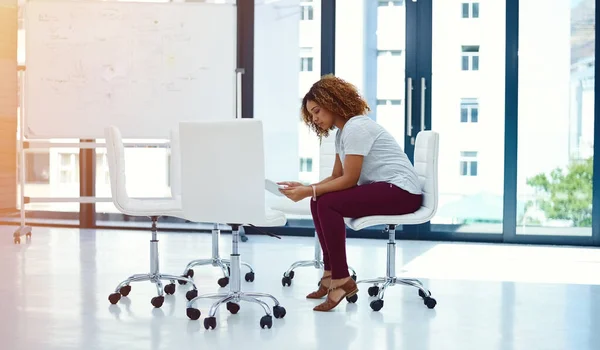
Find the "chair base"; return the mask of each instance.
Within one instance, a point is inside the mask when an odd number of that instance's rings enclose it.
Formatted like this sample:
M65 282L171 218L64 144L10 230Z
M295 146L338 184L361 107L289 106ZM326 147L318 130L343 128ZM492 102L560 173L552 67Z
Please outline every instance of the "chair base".
M231 263L230 260L220 258L219 251L219 244L220 230L218 224L214 224L212 232L212 257L209 259L200 259L189 262L184 270L182 277L193 278L195 272L192 267L201 266L205 266L209 265L215 267L219 267L223 273L223 277L217 281L218 285L222 288L226 287L229 283L230 275L230 267ZM255 277L254 271L251 265L242 261L240 265L246 266L250 271L245 276L245 280L248 282L253 282ZM187 283L184 279L180 279L178 284L184 285ZM242 235L240 235L241 240L244 241Z
M189 301L198 295L197 289L192 279L185 277L165 274L161 274L159 270L158 241L157 236L157 223L158 217L151 217L152 221L152 238L150 241L150 273L142 274L136 274L129 277L117 285L114 293L110 294L108 298L111 304L117 304L122 296L128 296L131 290L131 282L137 282L148 281L155 284L158 296L151 298L151 304L156 308L160 308L164 302L164 293L170 295L174 294L176 289L175 281L183 280L186 283L190 283L193 289L186 292L186 297ZM163 280L169 280L171 283L163 287Z
M291 286L293 278L294 278L295 274L294 270L300 267L313 267L320 270L324 270L324 264L322 260L305 260L303 261L297 261L293 263L283 275L282 282L282 286ZM348 267L352 279L357 280L357 275L353 267ZM317 283L317 285L320 285L320 279Z
M383 306L384 302L383 300L386 289L389 287L401 284L414 287L418 289L418 295L422 298L424 303L429 309L433 309L437 303L435 299L430 296L432 296L431 292L424 287L421 281L417 279L407 278L399 278L395 276L387 276L374 279L358 281L357 284L361 284L368 283L374 285L368 288L368 294L372 297L377 297L376 300L371 301L370 306L374 311L379 311Z
M214 267L219 267L222 271L224 276L217 281L218 285L222 288L226 287L229 283L230 277L230 268L231 262L227 259L222 259L219 257L208 259L201 259L192 261L186 266L184 274L181 276L184 277L193 278L195 271L194 273L193 267L200 266L205 266L210 265ZM251 265L242 261L240 265L246 266L250 271L245 274L245 282L253 282L255 278L255 273ZM187 283L186 281L180 278L179 283L183 285Z
M383 307L384 303L383 299L385 292L388 287L400 284L414 287L418 289L418 295L422 298L425 305L430 309L432 309L436 306L437 302L432 296L431 292L425 288L422 282L417 279L411 278L400 278L395 275L395 257L396 253L395 236L395 225L387 225L385 230L389 235L387 250L386 276L374 279L370 279L358 281L357 284L361 284L368 283L374 285L368 288L368 294L372 297L377 297L375 300L371 301L370 306L374 311L378 311Z
M259 304L263 308L265 315L260 320L260 328L272 328L272 315L276 318L283 318L286 314L285 308L281 306L278 300L273 295L262 293L246 293L241 291L241 276L240 272L242 264L238 250L239 234L239 225L232 225L232 252L230 261L231 277L228 293L207 294L196 297L188 301L186 313L191 320L198 320L201 315L201 311L193 307L195 302L201 299L219 299L211 306L208 317L204 319L204 326L206 330L216 328L216 320L215 316L220 306L225 304L230 313L235 314L239 311L241 301ZM274 305L272 314L268 304L260 298L272 299Z
M282 286L291 286L295 274L294 270L301 267L314 267L315 269L324 270L324 264L322 260L322 252L319 240L315 230L315 240L314 255L316 257L312 260L307 260L297 261L293 263L283 275L282 282ZM351 276L356 282L357 276L356 271L350 266L348 268ZM320 279L317 284L320 285Z
M123 281L115 288L115 292L109 295L109 302L114 305L120 300L122 296L124 297L128 296L131 290L131 282L139 282L148 281L155 284L158 296L151 298L151 304L156 308L160 308L164 302L164 294L171 295L175 293L176 289L175 281L181 280L182 276L149 273L147 274L136 274L129 277ZM186 283L190 283L194 288L186 293L186 298L191 299L197 295L197 290L193 280L185 277ZM171 282L163 287L162 281L166 280Z

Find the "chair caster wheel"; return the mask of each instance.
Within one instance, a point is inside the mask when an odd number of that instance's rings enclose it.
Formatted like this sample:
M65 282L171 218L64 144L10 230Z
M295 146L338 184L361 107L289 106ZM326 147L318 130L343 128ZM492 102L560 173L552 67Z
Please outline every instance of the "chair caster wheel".
M435 299L430 297L426 297L425 299L424 297L424 304L430 309L434 309L437 304L436 300Z
M368 293L370 297L374 297L378 295L379 291L379 287L377 286L373 286L368 288Z
M282 286L291 286L292 282L292 279L290 277L284 276L282 279Z
M119 293L113 293L109 295L108 299L110 303L114 305L118 303L121 298L121 294Z
M197 320L200 318L201 314L200 310L193 308L187 308L186 313L189 319L193 320Z
M249 272L247 273L246 273L245 277L245 281L248 282L254 282L255 277L255 273L253 272Z
M236 314L239 312L240 308L239 304L234 303L232 302L228 302L226 305L227 310L232 314Z
M355 281L357 280L357 274L356 276L355 274L350 277Z
M14 240L14 244L20 244L21 242L21 241L20 237L15 237Z
M185 280L178 280L179 285L186 285L187 283L187 281ZM186 275L182 275L181 277L187 277Z
M193 278L194 274L194 270L192 269L188 269L184 275L182 275L182 277ZM180 285L184 285L187 284L187 281L183 280L178 280L178 282Z
M151 299L151 303L155 308L159 308L163 305L164 301L164 297L162 296L156 296L158 297L154 297Z
M204 319L204 328L207 330L216 328L216 318L214 317L208 317Z
M295 275L295 271L291 270L293 271L290 271L289 275L288 275L290 279L293 279ZM285 277L285 272L284 275Z
M380 311L384 304L384 301L380 299L376 300L375 300L370 303L370 306L373 311Z
M357 302L358 298L358 294L355 294L355 295L348 297L346 297L347 302L353 304Z
M189 290L191 291L186 292L186 298L189 302L198 296L198 292L195 288L194 290Z
M172 283L167 285L164 288L164 292L168 295L173 295L175 293L176 289L176 285Z
M418 291L418 295L422 298L424 299L431 296L431 292L429 291L428 290L429 295L426 295L426 294L423 290L419 289Z
M283 318L286 314L286 309L283 307L279 305L273 307L273 313L276 319L279 319Z
M131 286L129 285L121 287L119 291L120 295L124 296L128 296L131 290Z
M240 235L240 238L242 242L246 242L248 241L248 237L244 234L245 235Z
M226 287L229 283L229 277L222 277L224 278L220 278L218 281L219 286L222 288Z
M260 326L262 330L263 328L264 330L265 326L269 329L271 329L272 325L272 318L270 315L266 315L262 317L260 321Z

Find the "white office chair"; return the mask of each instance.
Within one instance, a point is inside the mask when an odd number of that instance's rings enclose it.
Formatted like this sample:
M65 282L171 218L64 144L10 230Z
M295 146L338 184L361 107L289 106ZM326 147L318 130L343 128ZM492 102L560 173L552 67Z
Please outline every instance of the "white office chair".
M431 292L427 290L419 280L411 278L400 278L395 276L395 257L396 253L395 238L395 230L397 225L412 225L426 223L434 217L438 207L438 168L439 134L432 131L421 131L416 138L414 157L414 164L423 188L423 202L421 208L414 213L396 216L371 216L353 219L345 219L347 226L354 230L360 230L370 226L386 225L385 231L390 235L387 246L387 256L386 277L359 281L357 283L371 283L375 284L367 290L370 296L377 296L377 300L371 301L370 306L374 311L378 311L382 308L384 303L383 299L386 288L397 284L401 284L415 287L419 289L419 294L428 308L433 309L437 303L435 299L431 297ZM381 289L378 284L382 284Z
M334 164L336 155L335 146L335 134L324 138L320 147L320 159L319 176L321 180L325 179L332 174ZM314 259L310 260L303 260L294 262L283 275L282 282L282 286L291 286L295 274L294 270L300 267L308 267L312 266L317 269L323 270L324 266L322 258L322 249L315 229ZM286 198L284 198L271 207L287 214L291 214L307 216L311 216L310 202L312 198L308 198L298 202L294 202ZM357 276L355 270L349 265L352 279L356 280ZM318 283L320 285L320 278Z
M150 247L150 272L145 274L136 274L129 277L117 286L114 293L110 294L109 298L110 304L115 304L124 296L130 295L131 287L130 282L150 281L156 285L158 296L151 298L151 304L158 309L163 305L164 301L162 280L169 280L170 284L164 286L164 293L171 295L175 293L176 288L175 281L182 280L191 283L193 289L186 293L186 298L190 300L197 296L197 289L192 279L173 275L161 274L159 268L158 242L157 235L157 221L160 216L184 217L181 211L181 202L179 198L137 199L129 197L126 188L125 155L124 147L119 129L115 127L110 127L105 130L107 153L113 203L119 211L127 215L149 217L152 221Z
M195 302L202 298L219 299L211 306L208 317L204 319L204 328L213 330L216 326L216 313L220 305L226 303L228 309L233 315L239 311L241 301L256 303L262 306L266 315L261 318L260 323L261 328L272 326L272 316L268 304L257 298L270 298L274 303L273 314L277 319L285 316L286 311L272 295L261 293L246 293L241 291L241 278L240 273L241 261L238 245L240 239L239 228L244 224L268 227L285 225L287 220L283 213L265 209L265 182L263 130L261 120L238 119L229 121L211 122L186 122L180 124L182 197L183 210L186 219L198 222L212 222L228 224L232 228L231 273L228 293L202 295L188 302L187 307L187 314L190 319L197 320L201 314L194 306Z
M184 277L193 278L195 272L192 267L210 265L221 269L224 276L217 281L218 285L223 288L227 286L229 282L230 268L230 260L220 258L219 249L220 230L219 225L215 223L212 230L212 251L211 258L207 259L197 259L189 262L186 266L182 275ZM171 141L171 160L170 164L171 192L173 198L181 198L181 162L179 130L172 130L170 135ZM255 274L252 266L245 262L240 262L250 270L245 276L246 282L254 282ZM179 284L185 285L187 282L180 278Z

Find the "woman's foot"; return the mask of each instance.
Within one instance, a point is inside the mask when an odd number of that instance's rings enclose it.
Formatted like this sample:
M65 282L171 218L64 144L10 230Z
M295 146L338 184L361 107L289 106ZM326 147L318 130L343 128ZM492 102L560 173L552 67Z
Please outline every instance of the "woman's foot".
M327 295L330 287L331 281L331 272L329 271L325 271L320 281L319 289L313 292L312 292L305 297L308 299L321 299Z
M331 280L331 286L328 293L327 298L325 302L317 306L312 310L316 311L329 311L334 308L345 298L350 297L358 293L358 288L356 283L351 277L347 277L342 279Z

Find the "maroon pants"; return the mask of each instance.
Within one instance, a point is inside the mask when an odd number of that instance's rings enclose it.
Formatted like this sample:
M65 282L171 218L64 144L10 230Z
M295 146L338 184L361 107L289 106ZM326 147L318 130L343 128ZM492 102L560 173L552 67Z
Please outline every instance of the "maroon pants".
M311 200L311 210L316 230L323 252L324 270L331 270L333 279L341 279L349 276L346 254L346 227L343 218L357 218L376 215L400 215L412 213L419 209L422 203L422 194L415 195L388 183L381 182L354 187L341 191L331 192L317 198L317 201Z

